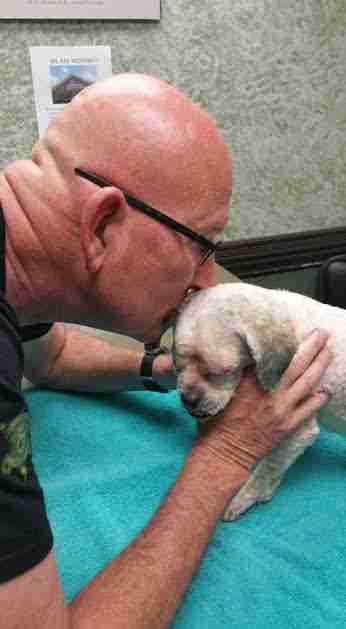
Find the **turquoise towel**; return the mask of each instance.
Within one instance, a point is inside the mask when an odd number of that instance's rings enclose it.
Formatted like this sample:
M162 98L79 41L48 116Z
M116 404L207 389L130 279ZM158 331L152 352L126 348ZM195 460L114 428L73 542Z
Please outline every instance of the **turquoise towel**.
M70 600L102 567L136 536L148 521L175 478L193 441L194 423L181 406L175 392L165 395L141 392L102 396L81 395L34 390L25 393L32 416L34 461L45 492L48 510L55 537L56 556L66 599ZM172 626L176 629L276 629L287 626L293 629L346 629L346 440L322 431L320 438L289 471L283 484L271 502L253 508L236 523L220 523Z

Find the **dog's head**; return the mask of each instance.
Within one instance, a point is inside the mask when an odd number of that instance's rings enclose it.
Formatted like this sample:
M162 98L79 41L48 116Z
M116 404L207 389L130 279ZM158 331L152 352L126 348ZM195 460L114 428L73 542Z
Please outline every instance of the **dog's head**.
M175 323L173 355L177 376L177 387L183 403L190 414L200 418L216 415L225 407L233 395L240 381L244 367L251 364L253 360L246 345L236 329L232 328L229 322L225 320L225 312L214 304L213 297L209 288L198 292L188 299L185 303Z
M190 414L200 418L215 415L222 411L234 394L241 379L244 368L251 365L255 366L257 379L262 388L269 389L274 386L287 366L296 349L289 322L285 325L276 321L269 308L257 304L256 300L247 294L244 301L244 290L242 284L229 284L199 291L186 300L175 323L173 356L177 375L177 387L183 403Z

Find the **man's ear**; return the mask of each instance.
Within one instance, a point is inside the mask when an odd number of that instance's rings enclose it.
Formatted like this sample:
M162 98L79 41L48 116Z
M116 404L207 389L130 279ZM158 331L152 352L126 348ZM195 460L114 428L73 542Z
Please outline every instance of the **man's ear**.
M86 267L91 274L96 274L102 267L106 250L106 231L110 223L119 222L124 219L127 205L123 193L115 187L106 187L98 190L88 198L81 210L81 217L80 234L81 246L85 257Z

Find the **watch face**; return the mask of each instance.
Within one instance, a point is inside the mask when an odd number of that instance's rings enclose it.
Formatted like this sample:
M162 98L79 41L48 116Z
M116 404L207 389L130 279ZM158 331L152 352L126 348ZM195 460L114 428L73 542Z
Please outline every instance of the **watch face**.
M148 343L144 345L145 349L145 353L151 355L156 356L162 353L169 353L170 350L165 346L160 346L159 344L155 343Z
M144 344L145 349L145 353L156 355L160 353L161 353L160 340L157 341Z

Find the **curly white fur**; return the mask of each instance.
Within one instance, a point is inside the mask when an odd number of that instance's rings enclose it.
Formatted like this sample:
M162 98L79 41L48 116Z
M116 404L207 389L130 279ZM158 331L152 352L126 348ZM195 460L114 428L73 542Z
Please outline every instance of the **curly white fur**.
M239 384L244 367L254 363L258 382L266 390L270 390L279 380L304 337L315 328L321 328L331 333L328 345L332 351L333 359L318 386L330 394L331 398L323 413L319 413L319 420L330 430L346 434L346 310L322 304L302 295L284 290L271 290L244 283L231 283L200 291L188 299L177 320L174 332L174 357L178 379L178 389L188 411L203 421L203 417L215 415L226 406ZM257 464L249 479L231 501L224 516L224 520L234 520L253 503L269 500L290 464L317 438L319 430L315 418L305 422L294 435Z

